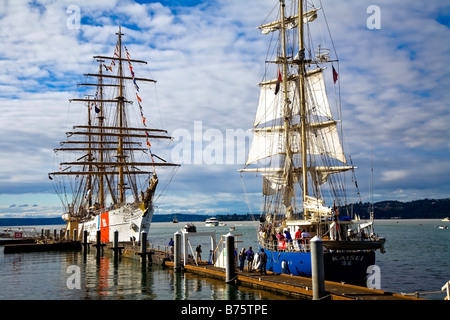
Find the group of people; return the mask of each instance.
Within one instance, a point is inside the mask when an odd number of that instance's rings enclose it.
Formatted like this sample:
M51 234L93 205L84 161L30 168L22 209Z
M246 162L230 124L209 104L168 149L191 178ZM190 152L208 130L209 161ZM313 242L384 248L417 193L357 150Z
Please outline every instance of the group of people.
M261 248L259 253L255 254L252 249L252 247L248 247L250 248L246 252L246 248L242 248L239 254L239 261L240 263L239 268L241 272L244 271L245 263L246 261L247 263L247 270L248 272L252 272L254 268L253 268L255 261L256 263L255 269L259 269L261 274L266 274L266 272L267 254L265 253L263 248Z
M259 232L260 238L264 239L266 243L272 243L275 250L278 246L277 244L281 241L285 241L288 246L292 244L294 240L295 240L299 246L306 243L306 240L311 238L311 234L304 229L298 228L294 235L294 239L293 239L291 234L287 228L283 232L280 230L277 232L272 232L272 229L270 225L265 225L261 224Z

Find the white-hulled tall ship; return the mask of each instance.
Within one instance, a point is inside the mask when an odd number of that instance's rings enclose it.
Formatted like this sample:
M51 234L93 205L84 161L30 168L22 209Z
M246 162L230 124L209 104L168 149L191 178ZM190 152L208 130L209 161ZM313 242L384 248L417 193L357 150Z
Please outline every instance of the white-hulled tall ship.
M81 238L84 230L88 230L88 241L96 241L98 229L103 243L113 241L113 232L119 230L119 241L139 240L142 231L149 231L155 207L154 203L158 179L156 168L163 167L171 167L167 180L171 179L178 165L168 162L153 152L152 143L160 140L172 141L166 130L151 127L153 117L146 122L141 99L143 83L155 83L155 80L138 76L136 65L148 64L146 61L132 59L127 48L122 42L121 28L119 28L113 56L93 56L98 66L98 72L85 74L88 79L95 79L91 82L78 85L96 88L95 94L82 99L72 99L71 102L81 102L86 104L86 122L73 127L73 131L67 132L67 140L60 143L60 147L54 150L59 163L59 170L48 174L64 206L65 211L63 218L67 223L66 229L72 237L75 228Z
M312 27L321 9L313 6L311 1L297 1L280 0L272 12L277 16L260 26L261 32L272 36L271 44L276 46L267 51L266 72L260 85L260 96L253 127L253 137L245 168L239 171L255 173L262 176L262 190L264 199L258 235L258 242L268 255L267 270L311 277L311 258L309 239L315 236L322 237L324 244L325 279L356 284L366 284L368 267L375 264L375 250L383 250L384 238L378 238L373 229L373 213L367 221L361 221L348 204L344 178L345 172L354 174L354 167L348 154L343 147L341 121L336 119L334 114L341 115L338 75L339 67L337 56L331 57L332 51L323 48L323 44L304 37L322 35ZM326 74L329 78L328 85L334 86L336 102L330 105L326 89ZM311 45L318 45L316 51ZM337 107L333 115L332 108Z

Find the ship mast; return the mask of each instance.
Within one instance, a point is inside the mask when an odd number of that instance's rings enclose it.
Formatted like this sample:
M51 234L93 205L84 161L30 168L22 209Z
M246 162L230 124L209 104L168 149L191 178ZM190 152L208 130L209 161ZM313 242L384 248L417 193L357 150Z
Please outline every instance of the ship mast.
M104 117L103 116L103 81L101 75L98 79L100 104L99 113L98 120L99 118L99 130L100 134L99 139L99 148L100 146L99 155L99 161L103 163L103 157L104 153L102 149L103 149L103 138L102 131ZM101 208L105 207L104 184L104 179L103 174L98 174L99 184L99 203ZM99 62L99 74L102 75L102 64L105 60L99 59L96 61ZM98 168L100 172L104 171L104 166L99 166Z
M302 193L302 198L303 204L305 203L308 195L307 170L307 152L306 129L306 113L305 90L305 61L303 29L303 1L299 0L298 7L298 28L299 66L298 70L300 85L300 110L301 132L301 141L302 177L303 184ZM308 218L309 214L304 205L304 219Z
M123 105L124 105L123 88L123 78L122 59L122 51L121 36L123 35L121 32L121 27L119 26L118 36L119 60L119 64L118 68L119 72L119 96L117 97L118 101L118 106L119 128L118 146L117 163L118 161L119 177L118 189L119 193L119 203L122 204L125 202L124 167L123 138L122 133L123 135L123 114L124 110Z
M284 198L284 204L286 207L286 214L289 210L293 210L291 204L293 192L292 163L292 152L290 144L290 121L291 115L289 111L291 101L289 100L288 87L288 72L287 67L288 63L287 58L286 37L285 14L285 5L284 0L280 0L281 31L282 49L282 55L281 59L282 67L282 79L284 103L283 104L284 120L283 129L284 127L285 147L286 154L285 156L284 177L286 180L286 188Z
M95 98L88 97L83 99L70 99L69 101L88 102L88 114L87 125L80 125L74 126L72 131L66 133L68 138L75 136L75 140L68 140L61 143L61 147L53 151L76 152L86 151L86 155L73 161L60 162L60 166L68 166L60 171L49 173L49 177L54 176L86 176L86 189L91 191L95 189L98 193L97 199L99 207L104 209L107 198L107 189L114 204L119 205L126 203L126 194L125 189L132 188L137 202L139 194L134 181L136 175L153 175L156 167L178 167L179 164L169 163L142 146L135 138L146 138L148 144L148 139L171 139L166 130L143 127L135 127L129 126L126 114L127 105L134 102L125 98L124 86L127 80L133 80L136 86L136 81L151 82L156 83L153 79L126 76L123 67L123 62L132 63L147 64L147 61L130 59L127 51L127 57L122 57L122 49L121 28L119 27L117 44L114 56L93 56L99 64L98 73L83 74L88 77L97 77L96 83L81 83L77 86L96 86L98 91ZM102 73L102 67L108 68L102 63L106 60L115 61L118 65L117 75ZM105 123L105 105L111 103L116 109L115 121ZM136 151L149 152L152 157L151 162L133 160ZM104 87L115 87L117 96L104 98ZM94 126L90 113L90 105L95 103L98 123ZM112 79L119 80L115 83L105 83L105 79ZM149 167L153 167L153 171L142 170L138 167ZM163 162L154 162L153 156L162 161ZM87 205L92 206L90 197ZM82 211L74 209L75 214ZM82 137L78 141L76 137Z

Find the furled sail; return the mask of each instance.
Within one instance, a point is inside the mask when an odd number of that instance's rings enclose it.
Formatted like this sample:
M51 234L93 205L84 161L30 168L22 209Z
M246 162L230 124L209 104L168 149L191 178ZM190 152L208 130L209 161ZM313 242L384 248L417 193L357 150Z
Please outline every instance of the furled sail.
M273 22L259 26L258 28L260 29L263 34L267 34L274 31L279 30L281 27L281 22L282 21L278 20ZM303 21L306 25L306 23L314 21L317 17L317 13L316 12L321 8L315 8L307 12L303 13ZM285 22L287 30L288 29L292 29L297 27L298 23L298 15L296 15L289 17L285 18Z

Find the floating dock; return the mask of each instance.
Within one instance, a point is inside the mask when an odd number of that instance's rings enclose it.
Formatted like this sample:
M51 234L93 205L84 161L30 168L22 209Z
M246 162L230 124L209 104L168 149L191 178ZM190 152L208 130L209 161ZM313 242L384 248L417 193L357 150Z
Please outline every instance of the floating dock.
M249 272L247 271L240 272L237 268L232 283L259 288L263 290L271 291L290 296L306 299L312 299L313 296L312 279L310 278L275 273L268 271L264 276L258 271ZM173 254L166 250L145 245L141 246L137 243L116 243L116 245L109 243L91 244L96 247L97 254L107 252L116 256L137 260L147 263L174 269ZM329 281L325 281L325 295L323 299L334 300L402 300L407 301L423 299L390 292L334 282ZM29 243L4 245L4 253L32 252L43 251L77 251L83 248L85 253L90 250L90 243L77 241L59 241L61 242L43 243ZM184 272L190 272L204 276L221 279L225 281L227 277L226 270L203 261L201 261L197 266L191 258L188 262L181 267Z
M299 298L312 299L313 294L311 278L280 274L273 273L268 271L266 275L262 275L257 271L249 272L245 271L241 272L237 271L236 276L236 283L239 285L245 285L272 291L291 296L298 296ZM335 300L424 300L418 298L405 296L390 292L334 282L325 281L326 299ZM182 268L186 271L224 280L226 279L225 269L216 267L212 265L200 264L199 266L193 265L186 265ZM174 263L170 261L165 261L165 266L173 268Z
M312 279L310 278L275 273L268 271L266 275L261 275L259 271L248 272L246 271L240 272L236 268L236 276L233 282L238 285L243 285L253 287L303 299L312 299L313 295L312 284ZM418 298L404 295L375 289L371 289L363 287L335 282L325 281L325 287L326 295L324 299L335 300L402 300L406 301L417 300L425 300ZM191 272L200 275L223 280L226 281L226 272L224 268L217 267L204 261L197 265L190 259L190 263L181 267L184 272ZM174 263L170 258L170 254L168 251L150 247L145 251L148 263L174 269ZM143 260L140 246L136 245L132 245L128 243L121 246L120 256L136 260ZM106 252L112 252L113 247L107 244Z

